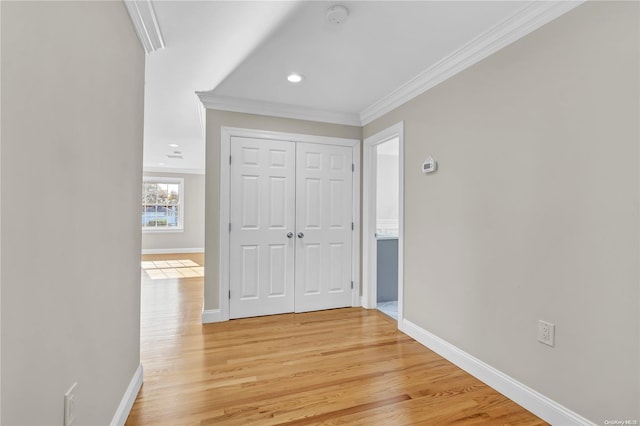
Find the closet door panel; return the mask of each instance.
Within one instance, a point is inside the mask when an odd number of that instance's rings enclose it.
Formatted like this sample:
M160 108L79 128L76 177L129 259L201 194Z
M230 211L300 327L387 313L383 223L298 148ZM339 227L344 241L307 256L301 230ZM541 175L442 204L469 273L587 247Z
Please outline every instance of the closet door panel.
M230 234L230 318L247 317L292 312L294 308L294 261L295 239L286 235L295 231L295 144L291 142L233 137L231 141L231 173L230 204L231 229Z
M296 151L296 227L297 231L295 279L295 312L301 312L351 306L351 293L352 219L352 149L348 147L303 143L298 143Z

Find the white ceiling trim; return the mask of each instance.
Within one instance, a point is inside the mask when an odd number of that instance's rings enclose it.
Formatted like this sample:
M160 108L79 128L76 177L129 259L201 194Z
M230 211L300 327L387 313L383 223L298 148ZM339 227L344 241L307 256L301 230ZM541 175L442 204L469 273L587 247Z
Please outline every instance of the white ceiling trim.
M335 112L288 104L218 95L208 92L195 92L205 108L270 116L358 126L364 126L432 88L478 62L582 4L586 0L533 1L529 2L517 12L478 36L460 48L427 69L392 92L369 106L359 113Z
M123 0L139 39L146 53L148 54L165 47L164 41L157 21L156 15L150 0Z
M386 96L363 110L360 114L361 125L366 125L476 63L580 5L585 0L565 0L556 2L546 1L534 1L500 23L480 35L456 51L446 57Z
M152 173L168 173L187 174L191 174L204 175L206 170L202 169L192 169L184 168L162 167L143 167L143 173L149 172Z
M357 126L361 126L359 114L355 113L346 113L334 112L294 105L264 101L233 97L217 95L207 92L195 92L205 108L219 110L254 114L296 119L330 123Z

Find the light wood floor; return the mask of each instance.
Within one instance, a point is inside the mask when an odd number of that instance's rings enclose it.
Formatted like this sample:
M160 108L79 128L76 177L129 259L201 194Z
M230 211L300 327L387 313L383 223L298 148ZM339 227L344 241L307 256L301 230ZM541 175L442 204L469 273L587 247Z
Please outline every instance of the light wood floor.
M151 279L143 271L142 298L141 358L144 369L144 383L126 425L381 425L545 425L541 420L397 330L395 322L377 311L352 308L301 314L291 314L245 319L206 325L200 323L204 278ZM202 266L203 255L145 256L144 260L191 259Z

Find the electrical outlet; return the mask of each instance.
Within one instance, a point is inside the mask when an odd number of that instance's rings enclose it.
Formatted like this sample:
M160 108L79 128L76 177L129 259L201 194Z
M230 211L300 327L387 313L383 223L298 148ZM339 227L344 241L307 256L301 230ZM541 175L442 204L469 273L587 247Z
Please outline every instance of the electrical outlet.
M75 382L64 395L64 426L72 426L76 416L76 394L77 382Z
M555 330L555 325L551 323L545 321L539 320L538 323L538 341L544 344L548 345L552 347L554 346Z

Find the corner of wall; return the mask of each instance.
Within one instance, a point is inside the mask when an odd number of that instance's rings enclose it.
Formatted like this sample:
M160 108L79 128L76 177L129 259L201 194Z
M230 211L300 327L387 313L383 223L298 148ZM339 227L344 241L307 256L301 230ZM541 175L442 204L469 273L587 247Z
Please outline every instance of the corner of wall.
M202 315L202 322L203 324L219 322L223 321L220 309L206 309L208 310L203 310Z
M135 371L127 388L123 396L111 422L109 426L124 426L143 383L143 369L142 364L139 364Z
M399 323L399 329L423 345L499 392L552 425L577 426L596 426L596 424L500 371L444 340L427 331L408 320L402 319Z

